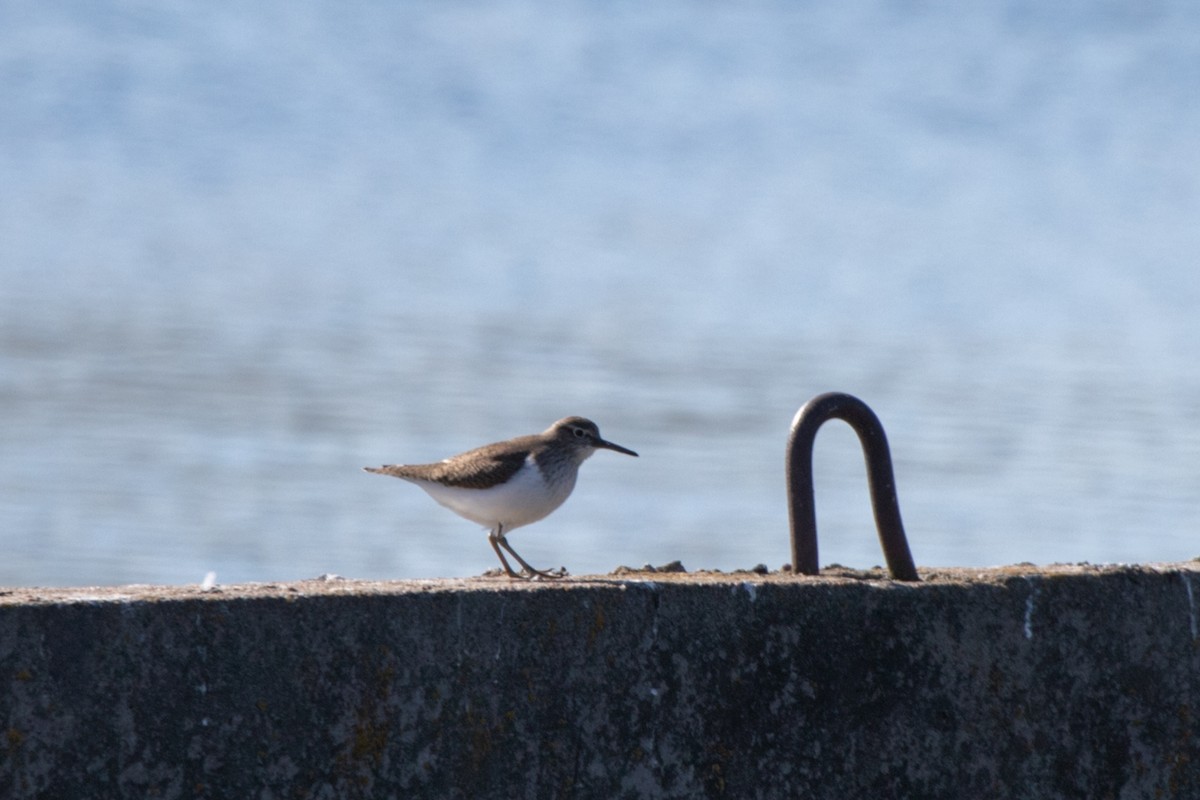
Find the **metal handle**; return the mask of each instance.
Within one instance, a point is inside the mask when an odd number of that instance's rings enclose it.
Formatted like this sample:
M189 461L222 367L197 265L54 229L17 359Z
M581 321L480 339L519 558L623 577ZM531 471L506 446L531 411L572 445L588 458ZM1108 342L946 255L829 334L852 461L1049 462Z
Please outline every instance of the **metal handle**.
M892 578L902 581L919 581L901 519L890 453L883 427L878 418L865 403L851 395L833 392L816 396L798 411L793 421L787 447L787 480L793 569L798 574L817 575L819 570L812 463L813 445L818 428L831 418L843 419L855 430L863 447L873 511L880 540Z

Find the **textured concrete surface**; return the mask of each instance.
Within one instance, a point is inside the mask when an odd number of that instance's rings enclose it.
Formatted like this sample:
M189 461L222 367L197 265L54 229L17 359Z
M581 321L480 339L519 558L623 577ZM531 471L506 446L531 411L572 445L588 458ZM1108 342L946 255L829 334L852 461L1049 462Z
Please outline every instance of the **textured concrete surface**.
M1200 797L1200 656L1196 609L1200 564L1121 568L1067 567L922 572L925 584L893 584L876 573L841 571L816 579L774 574L625 574L530 586L491 579L382 584L340 581L227 587L217 589L147 587L0 591L0 798L377 798L734 797L1121 798Z

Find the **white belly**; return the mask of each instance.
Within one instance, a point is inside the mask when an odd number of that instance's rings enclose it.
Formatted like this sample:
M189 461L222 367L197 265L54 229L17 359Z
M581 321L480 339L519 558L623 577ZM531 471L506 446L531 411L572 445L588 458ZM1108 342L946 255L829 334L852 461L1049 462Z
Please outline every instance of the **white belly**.
M573 490L576 476L574 471L568 471L552 486L547 483L532 460L527 460L524 466L506 483L485 489L444 486L438 483L416 480L410 481L420 486L436 501L461 516L491 529L501 524L506 531L535 522L547 516L564 502Z

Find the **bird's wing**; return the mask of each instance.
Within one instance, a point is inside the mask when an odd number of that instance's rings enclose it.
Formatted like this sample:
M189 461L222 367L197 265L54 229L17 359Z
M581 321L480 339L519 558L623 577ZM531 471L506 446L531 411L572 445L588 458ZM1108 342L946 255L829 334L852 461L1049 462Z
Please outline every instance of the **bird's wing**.
M366 467L366 471L407 479L430 480L449 486L483 489L508 481L525 464L528 453L505 451L489 445L433 464L417 465L385 465L378 468Z
M439 469L435 471L435 479L447 485L468 488L487 488L505 482L514 476L526 461L528 453L518 452L494 452L485 447L470 454L470 458L463 456L454 457L438 464Z

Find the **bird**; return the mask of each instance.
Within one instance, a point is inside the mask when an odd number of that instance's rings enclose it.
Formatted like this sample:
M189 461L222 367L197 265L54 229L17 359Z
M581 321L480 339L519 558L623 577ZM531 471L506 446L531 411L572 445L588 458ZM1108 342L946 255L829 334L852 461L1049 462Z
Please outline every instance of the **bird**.
M595 422L579 416L569 416L555 422L542 433L522 436L482 446L434 463L364 467L364 471L401 478L419 486L437 502L462 517L487 527L489 541L509 579L562 578L566 570L552 571L535 569L510 546L505 537L515 529L543 519L559 507L572 494L580 465L598 449L606 449L637 457L636 452L602 438ZM522 573L514 571L505 557L505 550L522 566Z

